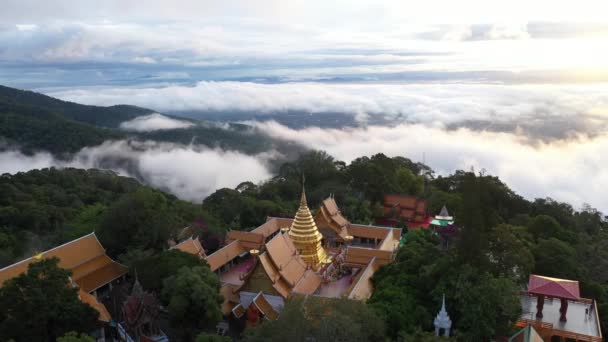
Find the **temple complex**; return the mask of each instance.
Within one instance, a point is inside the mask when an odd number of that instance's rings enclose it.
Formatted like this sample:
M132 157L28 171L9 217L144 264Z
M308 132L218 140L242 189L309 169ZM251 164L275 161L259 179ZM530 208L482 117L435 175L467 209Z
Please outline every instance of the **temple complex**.
M580 297L579 285L578 281L535 275L530 275L527 291L521 293L522 315L515 325L519 327L531 326L545 342L562 339L576 341L601 342L602 337L596 304L594 300Z
M269 217L265 223L251 231L232 231L227 234L225 246L205 258L212 271L217 273L222 285L221 292L225 300L222 309L224 314L245 321L248 326L262 319L275 319L283 308L286 299L295 294L332 298L347 298L357 300L367 300L374 290L370 279L378 268L393 261L401 238L401 229L395 228L353 224L343 217L333 197L323 200L315 217L309 210L304 190L301 195L299 208L294 219Z
M127 267L113 260L105 254L105 250L93 232L84 236L16 263L0 269L0 287L6 281L28 271L28 265L44 258L58 257L59 261L58 266L72 272L70 279L73 285L79 288L79 299L91 306L99 312L99 322L108 323L113 319L100 299L106 295L112 286L123 281L128 271ZM99 333L103 336L104 332L102 328Z

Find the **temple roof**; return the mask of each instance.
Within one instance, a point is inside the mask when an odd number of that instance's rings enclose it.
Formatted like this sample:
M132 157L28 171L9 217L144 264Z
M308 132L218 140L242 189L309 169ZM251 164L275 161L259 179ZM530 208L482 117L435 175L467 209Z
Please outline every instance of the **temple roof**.
M211 271L215 271L227 263L241 254L248 250L242 246L239 240L235 240L207 257L206 260L210 267Z
M578 281L563 279L549 277L537 275L530 275L528 287L528 292L534 294L545 295L551 297L561 298L575 300L579 300L580 298L579 282Z
M198 238L193 238L191 237L170 248L172 249L176 249L189 254L197 255L202 258L206 257L205 251L200 242Z
M82 302L86 303L95 309L99 314L98 320L104 322L110 322L111 316L106 307L102 303L98 301L96 297L80 289L78 293L79 298Z
M59 267L72 271L72 279L88 293L129 272L127 267L116 262L105 254L105 250L93 232L82 237L46 251L6 267L0 270L0 285L7 280L26 272L29 264L44 258L58 257L59 261Z
M403 219L404 221L425 222L428 206L427 201L412 195L394 194L386 194L384 197L384 217L388 219L399 220Z
M91 292L101 287L122 276L128 272L128 268L125 266L116 262L105 254L105 250L93 232L82 237L66 243L1 269L0 270L0 286L6 281L19 275L26 272L30 264L44 258L58 257L59 261L58 266L62 268L70 270L72 274L71 278L75 283L79 285L80 289L86 295L80 295L81 300L91 305L100 312L100 320L104 320L109 314L105 308L101 303L91 300L87 295Z
M349 235L348 228L350 226L350 222L345 218L342 215L333 197L329 197L323 201L315 219L316 221L321 219L326 222L329 228L330 228L338 235L343 239L344 239Z

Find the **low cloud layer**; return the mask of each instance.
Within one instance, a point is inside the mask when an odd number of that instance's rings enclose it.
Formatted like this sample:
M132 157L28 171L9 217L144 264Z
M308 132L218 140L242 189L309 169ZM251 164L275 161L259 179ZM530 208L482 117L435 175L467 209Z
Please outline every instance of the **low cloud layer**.
M392 127L371 126L366 128L344 129L332 129L310 128L296 131L272 121L253 124L272 137L302 144L314 149L324 150L337 159L349 162L358 157L384 153L389 156L404 156L420 162L424 153L426 157L426 163L440 174L449 174L458 169L469 170L472 166L478 171L484 168L489 173L498 176L516 192L529 199L549 196L558 200L567 202L579 207L584 203L588 203L606 213L608 212L605 191L608 187L608 171L605 167L608 163L608 135L565 142L543 143L536 146L527 145L519 136L505 133L477 132L466 129L447 131L443 129L416 125L403 124Z
M120 128L126 130L142 132L161 130L187 128L193 126L193 123L168 117L158 113L154 113L149 115L137 117L129 121L124 122L120 124Z
M71 161L65 162L57 160L47 153L38 153L32 156L27 156L15 151L0 152L0 173L12 173L48 167L66 167L110 169L122 175L136 178L152 186L174 194L183 199L193 201L200 201L220 187L235 188L240 182L250 180L256 182L269 178L270 174L265 165L266 155L250 156L235 152L189 146L150 142L140 143L122 141L108 142L96 147L86 148L77 153ZM247 169L247 174L241 171Z
M501 85L479 84L347 84L301 83L266 84L245 82L200 82L193 86L174 85L158 88L129 88L84 89L48 92L49 95L76 102L95 105L132 104L164 111L183 111L187 110L270 113L297 111L308 113L345 113L353 116L362 124L382 123L387 124L414 123L428 126L453 128L466 127L476 130L516 133L534 140L566 139L581 134L593 136L606 132L608 125L608 88L604 85Z

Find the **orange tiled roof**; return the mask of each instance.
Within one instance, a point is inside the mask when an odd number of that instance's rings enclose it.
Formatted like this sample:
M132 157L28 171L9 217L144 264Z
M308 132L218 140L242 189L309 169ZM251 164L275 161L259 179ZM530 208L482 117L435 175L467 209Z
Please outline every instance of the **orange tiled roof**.
M207 256L206 260L210 266L211 272L216 270L241 254L247 251L240 243L238 240L232 242L208 256Z
M245 314L246 310L243 305L239 304L235 306L232 310L232 311L235 316L235 317L239 318L243 316Z
M181 251L187 253L200 256L202 258L206 257L205 251L200 242L198 238L193 238L191 237L170 248L172 249L176 249Z
M307 270L303 276L293 289L293 292L304 294L313 294L317 289L320 285L322 281L321 277L311 270Z
M0 286L6 281L19 275L26 272L29 264L44 258L58 257L59 261L58 266L65 269L72 271L72 280L79 285L79 298L84 302L88 304L98 311L100 321L109 322L111 317L105 306L88 293L127 273L128 269L124 266L116 262L105 254L105 250L94 233L92 233L41 253L35 256L6 267L0 270Z
M268 217L266 222L260 226L250 232L263 235L265 239L281 229L282 228L289 228L294 220L289 218Z
M334 199L330 197L324 200L321 205L320 209L315 218L321 225L321 220L325 221L330 229L331 229L343 239L349 234L347 229L350 223L347 219L343 217Z
M264 314L267 319L271 320L275 320L278 318L278 314L272 306L267 300L262 292L259 292L253 300L253 304L257 307L258 310Z
M281 276L273 263L270 259L267 252L265 252L260 255L259 256L259 260L263 267L266 272L266 273L271 280L273 284L278 280Z
M364 225L356 224L352 224L347 228L351 236L358 237L371 238L380 239L384 239L392 228Z
M128 272L126 267L116 262L107 256L103 247L100 243L95 234L91 233L82 237L41 253L35 256L6 267L0 270L0 285L5 281L26 272L29 264L43 258L48 258L55 257L59 258L59 267L73 271L72 279L82 287L85 291L89 292L112 281Z
M282 278L293 287L301 278L306 270L306 265L297 253L287 234L279 234L266 244L267 253L269 254L270 258L275 265Z
M98 301L96 297L80 289L79 292L79 297L81 301L89 305L99 312L99 316L98 320L104 322L111 322L111 316L104 305Z
M128 272L128 268L113 261L98 269L79 278L74 280L83 290L87 292L91 292L122 276Z
M373 291L373 285L371 281L371 278L380 265L374 256L369 262L366 267L355 281L353 286L349 293L348 297L349 299L364 300L368 299L371 295Z
M55 257L59 258L59 267L71 270L80 265L97 257L104 255L105 251L99 242L94 233L92 233L82 237L41 253L37 255L8 266L0 270L0 285L5 281L26 272L29 264L37 261L41 258L48 258Z
M426 200L411 195L391 194L386 194L384 197L384 215L386 218L397 219L402 218L410 221L423 222L426 217L428 206ZM396 213L398 217L394 217Z
M244 247L248 249L259 249L263 244L265 239L264 235L258 233L242 231L232 230L227 234L226 241L228 243L232 242L238 239Z
M393 252L368 248L361 247L357 247L349 246L346 251L345 262L351 264L367 265L374 258L376 258L376 262L383 265L392 262Z

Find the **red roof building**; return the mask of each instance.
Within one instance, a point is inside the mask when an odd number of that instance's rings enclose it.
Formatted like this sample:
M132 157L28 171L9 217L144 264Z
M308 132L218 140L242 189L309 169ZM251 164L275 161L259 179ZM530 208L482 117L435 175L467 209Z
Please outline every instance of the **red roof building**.
M580 298L579 282L578 281L555 278L537 275L529 275L528 293L547 296L550 297L574 300L579 300Z

